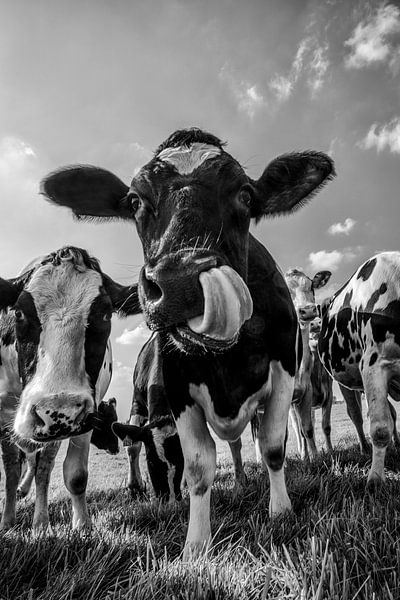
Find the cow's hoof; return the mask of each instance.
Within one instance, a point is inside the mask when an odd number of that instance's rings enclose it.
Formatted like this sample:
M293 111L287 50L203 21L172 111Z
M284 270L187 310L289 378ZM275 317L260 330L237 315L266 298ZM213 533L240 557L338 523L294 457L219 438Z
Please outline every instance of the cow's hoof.
M233 498L236 499L244 495L248 485L247 477L244 473L240 478L236 480L232 491Z
M362 455L367 456L373 455L372 454L372 445L366 442L366 443L361 446L360 447L360 451Z
M128 488L130 495L132 499L136 499L143 498L146 494L146 487L144 486L135 485L133 486L128 486Z
M270 501L269 510L269 514L271 518L279 517L281 515L292 511L292 507L291 502L288 496L285 498L280 498L275 500L274 502Z
M186 542L185 545L182 558L183 562L190 562L195 560L207 553L209 546L209 541L207 540L196 542Z
M381 490L385 485L385 479L376 473L371 473L368 478L366 489L368 493L375 493Z

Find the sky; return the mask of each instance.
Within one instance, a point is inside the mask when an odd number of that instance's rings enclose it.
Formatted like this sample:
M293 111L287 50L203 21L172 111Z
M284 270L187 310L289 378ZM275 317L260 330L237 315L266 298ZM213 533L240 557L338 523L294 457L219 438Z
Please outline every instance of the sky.
M128 183L137 170L148 161L156 147L178 127L200 126L228 142L227 150L240 161L252 178L258 178L271 159L286 152L310 149L328 152L336 162L337 177L307 206L292 216L263 221L251 230L266 245L283 270L300 266L311 278L318 269L332 270L332 278L319 299L337 290L364 260L380 251L399 249L400 115L400 2L369 0L136 0L0 1L0 277L13 277L34 257L68 244L84 247L101 261L103 270L124 285L136 280L142 261L142 250L133 225L125 223L101 224L75 222L66 209L55 208L38 195L39 181L50 171L67 164L88 163L110 169ZM147 335L139 316L125 320L113 319L114 377L108 395L116 395L121 419L129 413L132 372L138 352Z

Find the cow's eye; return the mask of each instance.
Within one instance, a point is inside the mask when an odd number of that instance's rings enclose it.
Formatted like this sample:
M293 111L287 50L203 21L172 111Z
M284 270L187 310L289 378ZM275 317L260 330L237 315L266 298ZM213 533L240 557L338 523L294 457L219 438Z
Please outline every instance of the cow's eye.
M129 196L130 205L131 209L134 214L137 212L140 207L141 203L141 200L138 194L134 192L132 192Z
M250 191L246 188L245 188L240 191L239 198L241 203L248 207L250 207L252 202L252 195Z
M16 309L14 315L15 313L15 318L17 322L19 322L23 321L24 317L24 313L19 309Z
M103 316L103 321L109 322L110 320L111 322L111 314L107 313L106 312Z

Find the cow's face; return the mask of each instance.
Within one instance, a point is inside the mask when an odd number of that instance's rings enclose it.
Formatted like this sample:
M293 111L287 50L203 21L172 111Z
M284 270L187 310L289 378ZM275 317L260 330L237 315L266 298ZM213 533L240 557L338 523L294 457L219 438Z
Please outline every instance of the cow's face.
M95 387L104 357L111 326L111 316L114 309L111 287L112 280L102 274L96 260L91 258L84 250L66 247L50 255L20 280L0 281L0 304L14 306L15 332L19 371L22 382L22 390L14 422L14 432L22 438L43 441L64 438L82 433L88 429L86 418L95 408ZM6 302L7 288L10 301Z
M312 279L310 278L301 271L297 269L290 269L285 275L285 279L288 286L295 306L299 321L301 326L309 323L319 316L319 312L315 300L315 290L325 286L331 277L331 271L321 271L316 273Z
M43 182L43 191L52 201L70 206L77 215L114 216L134 220L143 246L144 264L140 274L139 287L141 301L148 326L154 330L168 330L170 337L179 348L191 353L198 346L220 351L230 347L236 340L242 325L252 315L252 299L246 283L247 278L249 225L252 217L257 219L264 215L290 212L334 173L332 162L325 155L312 152L282 156L271 163L258 181L251 180L237 161L226 152L217 137L195 129L175 132L157 150L153 158L134 178L128 189L110 173L93 167L68 168L51 175Z

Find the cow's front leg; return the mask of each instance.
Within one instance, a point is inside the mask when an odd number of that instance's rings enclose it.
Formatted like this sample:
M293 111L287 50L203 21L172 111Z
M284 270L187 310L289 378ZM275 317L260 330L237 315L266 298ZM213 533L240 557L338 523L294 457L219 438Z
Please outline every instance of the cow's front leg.
M88 475L88 459L90 444L91 432L70 438L66 457L64 461L63 468L64 481L67 488L71 495L73 516L72 517L72 524L73 528L81 528L90 527L91 523L87 508L86 499L86 491Z
M21 473L21 479L17 490L17 494L19 498L23 498L27 496L31 488L33 481L35 477L36 467L36 462L39 457L39 452L30 452L24 451L25 456L24 461L26 465L26 470L24 474Z
M314 433L314 427L312 409L312 389L311 384L308 384L301 399L295 404L295 409L297 413L299 421L301 425L301 429L308 451L301 452L301 458L305 459L308 453L311 455L311 458L315 458L318 454L315 442Z
M356 429L361 453L367 455L371 453L371 448L366 438L363 427L362 403L361 396L361 392L357 390L351 390L339 384L340 389L344 398L348 415L352 421Z
M211 536L210 515L210 502L211 488L214 480L216 467L216 451L215 444L208 430L204 414L201 408L197 405L188 406L176 419L176 424L182 448L184 459L184 472L190 495L190 512L188 529L183 556L184 560L197 557L201 552L205 550Z
M263 459L268 469L270 481L270 500L269 511L271 516L277 515L291 509L291 503L287 493L284 472L284 466L289 408L291 404L295 379L284 370L279 362L272 361L270 366L271 392L265 400L265 406L259 433L259 441Z
M15 524L16 516L16 497L21 468L19 456L19 450L17 446L5 439L1 440L2 453L5 475L5 496L4 507L0 525L0 529L5 530L9 529Z
M239 436L238 440L229 443L230 448L232 456L235 476L235 483L233 493L235 496L243 493L247 485L247 478L244 470L241 452L242 446L241 438Z
M387 447L392 438L394 425L387 398L388 390L388 373L384 366L381 357L374 361L374 351L368 355L364 355L363 360L363 367L361 372L363 380L364 389L368 406L368 412L370 420L370 434L373 446L372 457L372 463L368 477L368 486L372 487L383 482L385 478L384 469L384 464Z
M33 521L33 529L47 529L49 523L48 506L48 492L51 473L53 469L56 456L62 442L53 442L45 445L38 455L35 467L35 478L36 490L35 507Z

